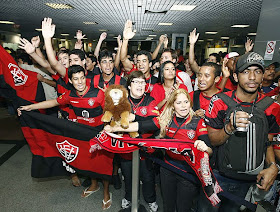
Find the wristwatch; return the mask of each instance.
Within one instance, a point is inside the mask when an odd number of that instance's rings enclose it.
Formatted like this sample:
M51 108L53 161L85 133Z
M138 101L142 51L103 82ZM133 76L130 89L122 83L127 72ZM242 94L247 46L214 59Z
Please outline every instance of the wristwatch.
M275 162L271 162L268 167L270 167L272 164L276 166L278 170L279 173L280 169L280 166Z

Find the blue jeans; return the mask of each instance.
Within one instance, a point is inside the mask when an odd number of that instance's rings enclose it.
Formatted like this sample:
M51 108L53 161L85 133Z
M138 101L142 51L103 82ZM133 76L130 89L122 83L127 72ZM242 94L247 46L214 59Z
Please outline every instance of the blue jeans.
M198 202L198 212L219 212L217 211L226 212L238 212L241 205L237 204L233 201L226 198L220 195L219 196L221 200L221 201L217 206L213 207L209 200L206 197L202 190L201 189L200 196ZM255 182L251 182L235 180L222 176L221 176L217 170L213 170L213 172L218 182L223 190L240 197L244 199L246 195L250 186L254 184L255 184Z

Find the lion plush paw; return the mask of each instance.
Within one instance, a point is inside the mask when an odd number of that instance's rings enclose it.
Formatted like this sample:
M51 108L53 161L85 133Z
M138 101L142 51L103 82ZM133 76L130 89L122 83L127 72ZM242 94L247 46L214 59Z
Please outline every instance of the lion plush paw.
M102 117L101 120L102 122L106 123L111 121L113 115L110 111L106 111Z
M125 111L121 113L121 118L120 123L123 128L126 129L129 127L129 111Z
M129 134L131 138L135 138L139 136L139 133L137 132L130 132Z

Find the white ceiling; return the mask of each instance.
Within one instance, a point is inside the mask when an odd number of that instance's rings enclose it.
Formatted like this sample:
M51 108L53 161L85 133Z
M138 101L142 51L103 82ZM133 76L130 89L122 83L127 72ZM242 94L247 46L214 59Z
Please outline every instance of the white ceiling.
M129 19L135 22L135 27L137 31L135 39L144 39L150 34L154 34L159 35L153 39L158 39L160 34L183 33L189 33L195 26L200 34L200 39L213 38L219 39L221 36L240 37L244 37L250 32L256 32L262 3L262 0L67 0L1 0L0 5L0 20L7 20L15 22L20 27L18 28L10 25L0 24L0 30L5 31L14 31L20 33L25 37L29 37L38 34L34 28L41 28L41 22L44 17L51 17L56 25L56 37L62 37L59 33L70 33L70 38L74 37L76 30L80 29L86 34L89 39L95 39L99 37L100 33L99 29L108 29L109 39L122 33L125 21ZM72 5L75 9L59 10L53 9L45 5L45 3L66 3ZM171 6L175 4L184 5L198 5L193 11L170 11ZM145 14L145 10L156 11L162 11L166 10L167 14ZM243 29L230 27L235 24L248 24L251 26ZM158 22L170 22L175 23L171 26L159 26ZM217 35L205 35L205 31L218 31ZM97 22L99 25L86 25L82 23L86 21Z

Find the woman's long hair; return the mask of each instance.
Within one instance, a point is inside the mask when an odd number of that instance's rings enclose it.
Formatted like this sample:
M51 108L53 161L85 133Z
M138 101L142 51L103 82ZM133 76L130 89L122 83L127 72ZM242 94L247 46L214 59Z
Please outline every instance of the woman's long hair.
M174 65L175 70L175 74L176 72L176 68L175 64L171 61L166 61L162 64L161 65L159 71L158 82L162 84L164 84L164 69L165 65L170 63ZM175 75L174 80L174 84L176 83L176 73Z
M159 118L160 132L160 138L164 138L166 134L166 129L170 124L171 123L175 112L174 107L174 103L176 100L179 94L185 94L190 102L190 110L189 114L190 118L188 122L185 124L187 124L191 121L194 114L194 112L192 108L193 103L188 92L184 89L177 89L171 94L170 98L167 102L164 109Z

